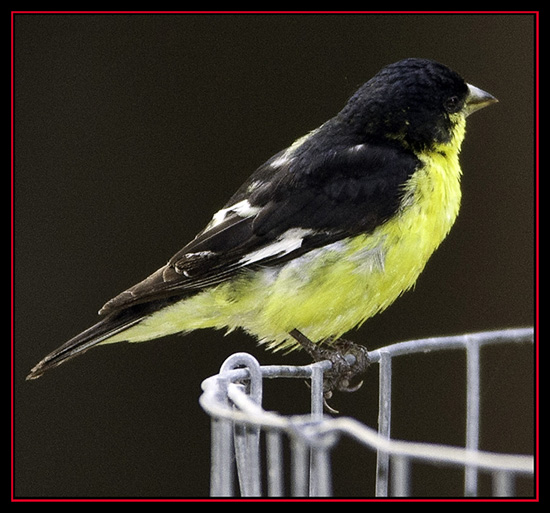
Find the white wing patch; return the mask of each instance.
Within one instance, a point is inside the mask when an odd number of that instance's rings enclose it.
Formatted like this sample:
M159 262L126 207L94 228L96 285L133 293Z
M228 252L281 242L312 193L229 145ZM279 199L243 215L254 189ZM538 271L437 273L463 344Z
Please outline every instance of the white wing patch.
M239 260L239 264L247 265L275 256L283 256L301 247L304 238L308 235L313 233L313 231L308 229L294 228L286 231L273 242L261 248L246 255Z
M229 207L220 210L216 213L214 215L207 227L207 230L211 229L220 224L227 218L228 214L235 214L243 218L251 217L255 215L260 211L260 207L255 207L251 206L248 200L243 200Z

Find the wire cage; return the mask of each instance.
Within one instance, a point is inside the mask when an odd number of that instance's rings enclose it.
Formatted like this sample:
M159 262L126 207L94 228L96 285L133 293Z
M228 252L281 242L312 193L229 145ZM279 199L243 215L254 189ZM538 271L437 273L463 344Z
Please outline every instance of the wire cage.
M480 414L480 350L483 345L533 343L534 329L526 328L473 333L465 335L423 339L398 343L369 352L370 362L379 364L378 427L374 429L350 417L330 417L323 413L323 373L331 368L331 362L323 361L304 366L261 366L255 358L246 353L235 353L224 362L219 373L203 381L200 404L211 419L211 474L210 493L212 497L285 497L329 497L333 495L331 456L341 438L347 437L364 449L376 453L376 467L373 495L377 497L414 497L412 486L412 464L418 462L439 467L456 467L464 474L463 494L467 497L478 496L478 481L481 474L487 474L491 477L493 497L514 497L516 479L526 477L534 481L534 457L530 455L504 454L479 450ZM400 355L463 349L466 354L466 430L464 447L399 440L391 438L392 384L392 360ZM273 378L304 378L310 381L311 409L307 414L284 415L262 408L263 380ZM290 448L288 458L283 448L284 444Z

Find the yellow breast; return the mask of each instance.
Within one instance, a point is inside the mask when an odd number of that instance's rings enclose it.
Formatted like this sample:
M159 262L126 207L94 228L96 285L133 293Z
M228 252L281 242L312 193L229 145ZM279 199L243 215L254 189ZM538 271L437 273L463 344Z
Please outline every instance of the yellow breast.
M265 338L272 347L290 347L294 344L285 335L294 326L313 340L338 337L389 306L404 292L413 286L429 259L448 233L458 214L461 198L458 152L448 148L446 154L436 151L424 154L421 158L423 165L404 186L404 194L399 213L370 234L342 241L311 252L285 266L273 284L263 284L267 293L260 312L256 310L254 319L247 323L253 333Z

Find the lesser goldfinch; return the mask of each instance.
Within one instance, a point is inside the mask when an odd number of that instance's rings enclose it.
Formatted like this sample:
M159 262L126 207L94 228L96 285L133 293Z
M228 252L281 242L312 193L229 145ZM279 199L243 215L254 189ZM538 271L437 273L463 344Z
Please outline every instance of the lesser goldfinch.
M156 272L106 303L100 310L101 320L45 357L33 368L28 378L37 378L47 370L97 345L123 341L138 342L203 328L242 329L273 350L299 347L301 338L320 344L332 344L347 332L390 305L401 294L412 287L429 258L448 233L458 213L461 199L459 155L468 114L497 101L492 95L466 83L456 72L432 60L409 58L387 66L357 90L337 115L298 140L259 167L198 235Z

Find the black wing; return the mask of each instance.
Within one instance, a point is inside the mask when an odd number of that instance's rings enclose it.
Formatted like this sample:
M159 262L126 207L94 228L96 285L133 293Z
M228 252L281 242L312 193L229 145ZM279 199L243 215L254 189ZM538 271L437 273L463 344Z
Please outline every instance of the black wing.
M370 232L393 215L399 207L403 184L420 164L415 156L392 143L349 145L339 149L297 152L285 160L283 151L258 169L214 218L213 222L192 241L170 259L166 265L144 280L111 300L99 312L108 313L136 304L169 297L184 296L227 280L244 270L267 265L277 265L313 249L347 237Z

